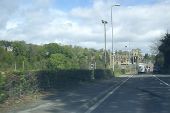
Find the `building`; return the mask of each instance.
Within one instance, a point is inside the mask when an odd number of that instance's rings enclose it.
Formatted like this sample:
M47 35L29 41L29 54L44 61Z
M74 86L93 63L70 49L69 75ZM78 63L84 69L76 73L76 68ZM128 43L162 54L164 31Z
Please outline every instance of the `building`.
M12 52L13 51L13 47L11 46L6 47L4 46L0 46L2 48L6 51L8 52Z
M116 51L114 57L114 63L118 65L126 65L130 64L130 56L129 52L125 51Z
M120 50L115 52L114 57L114 64L117 65L115 64L119 65L123 65L134 64L143 62L143 57L141 53L141 50L139 49L133 49L129 52L130 51L122 51Z
M131 53L132 64L141 63L143 62L143 58L144 58L142 54L140 49L133 49L132 48Z

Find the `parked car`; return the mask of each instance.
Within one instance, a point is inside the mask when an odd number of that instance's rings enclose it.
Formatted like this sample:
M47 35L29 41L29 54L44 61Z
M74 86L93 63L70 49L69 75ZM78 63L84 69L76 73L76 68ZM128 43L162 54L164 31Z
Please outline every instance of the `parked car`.
M153 71L153 73L160 73L161 71L160 66L154 66Z

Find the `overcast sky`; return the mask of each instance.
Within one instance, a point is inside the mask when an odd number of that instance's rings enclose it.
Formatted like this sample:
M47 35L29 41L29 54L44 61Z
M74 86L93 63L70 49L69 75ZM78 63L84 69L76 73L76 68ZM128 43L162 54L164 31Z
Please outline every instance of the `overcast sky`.
M111 29L110 18L111 6L114 4L119 4L122 6L113 8L113 16L114 38L114 46L115 50L120 49L125 50L127 45L130 49L135 48L140 48L144 52L150 52L150 46L155 42L161 38L170 27L170 0L0 0L0 40L23 40L29 43L42 44L54 42L59 43L73 45L78 45L84 47L99 49L104 48L104 30L103 26L101 22L102 19L108 21L107 28L107 49L111 49Z

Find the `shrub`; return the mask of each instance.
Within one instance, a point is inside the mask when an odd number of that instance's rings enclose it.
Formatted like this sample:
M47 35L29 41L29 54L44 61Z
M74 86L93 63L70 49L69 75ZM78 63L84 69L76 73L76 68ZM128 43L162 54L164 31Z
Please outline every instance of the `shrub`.
M35 72L20 72L6 73L6 75L0 75L0 102L2 102L9 97L9 98L13 97L12 98L20 97L23 95L32 94L38 90L40 89L45 90L43 89L56 88L62 88L65 86L76 85L80 82L91 81L93 72L92 70L83 70L71 69L69 70L46 70ZM107 79L113 76L112 72L110 70L106 70L98 69L99 70L94 70L94 78L97 80L103 79Z
M54 71L56 70L51 71L53 70L40 71L37 76L38 79L37 79L39 83L39 87L42 88L46 88L44 89L51 87L51 88L55 88L61 85L72 83L77 83L83 81L90 81L91 77L91 71L87 70L77 70L73 69L71 70L60 70Z
M6 76L5 75L0 73L0 102L3 102L7 97L7 95L4 90L4 87L6 83Z
M96 73L94 75L95 79L107 79L113 77L113 74L111 70L109 70L97 69L97 71L96 69L94 73Z

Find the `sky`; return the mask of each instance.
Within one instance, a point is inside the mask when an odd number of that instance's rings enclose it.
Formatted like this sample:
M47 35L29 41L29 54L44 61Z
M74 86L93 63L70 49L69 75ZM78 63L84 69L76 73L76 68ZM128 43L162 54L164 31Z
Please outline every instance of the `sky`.
M114 50L129 50L135 48L140 48L143 52L147 53L151 53L151 46L161 38L167 31L170 27L170 0L11 0L0 0L0 40L9 40L7 41L23 40L28 43L41 44L54 43L59 43L69 45L75 45L83 47L91 48L100 49L104 48L104 27L100 20L105 20L109 22L106 26L107 42L107 49L111 49L112 45L111 28L111 6L115 4L120 4L120 7L112 7L113 15L113 27L114 31L113 34Z

